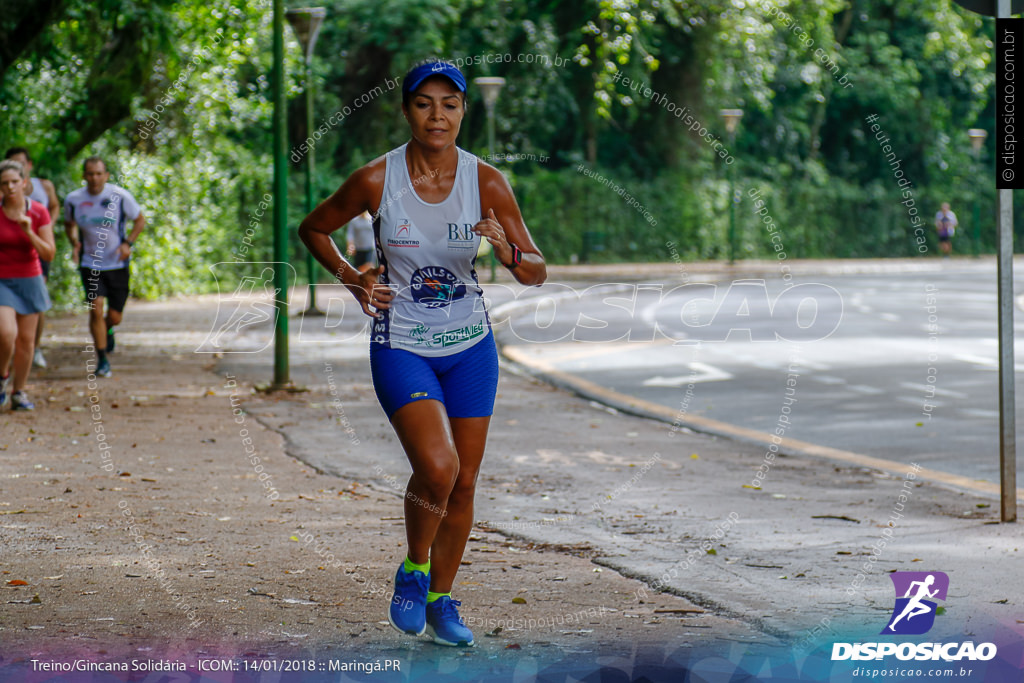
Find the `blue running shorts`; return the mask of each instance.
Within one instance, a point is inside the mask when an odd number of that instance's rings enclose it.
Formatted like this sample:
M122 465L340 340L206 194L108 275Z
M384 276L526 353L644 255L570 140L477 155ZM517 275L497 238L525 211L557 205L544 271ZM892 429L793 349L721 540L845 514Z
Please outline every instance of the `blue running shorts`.
M452 355L437 357L424 357L403 349L388 348L378 343L371 343L370 360L373 385L380 403L390 420L395 412L407 404L417 400L434 399L442 402L449 418L485 417L492 415L498 379L498 362L493 333L488 331L488 335L470 348Z

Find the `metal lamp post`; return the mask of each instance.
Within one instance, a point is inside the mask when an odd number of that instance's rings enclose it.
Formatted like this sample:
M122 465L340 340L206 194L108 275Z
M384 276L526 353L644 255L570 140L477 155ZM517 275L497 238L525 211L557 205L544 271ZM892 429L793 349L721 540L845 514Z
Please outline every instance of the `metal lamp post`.
M1015 295L1013 289L1013 189L1001 189L997 181L997 265L1000 431L1000 517L1002 522L1015 522L1017 517L1016 458L1016 432L1014 334L1013 315ZM954 0L959 4L972 11L1002 19L1024 12L1024 0ZM997 138L1006 132L997 125L996 130ZM1005 141L999 138L997 146Z
M487 114L488 142L488 152L493 163L494 158L495 138L495 121L494 110L501 88L507 83L503 77L477 77L472 81L480 89L483 99ZM496 278L495 268L496 264L496 256L492 248L490 264L490 281L494 282Z
M727 164L727 174L730 192L729 201L730 220L729 229L729 264L731 265L735 262L736 242L736 230L735 207L736 202L734 184L734 173L731 164ZM743 115L743 110L735 109L721 109L719 115L723 118L730 141L730 147L735 143L735 132L739 122Z
M968 133L971 143L976 170L979 166L980 153L988 134L986 130L982 129L969 129ZM980 256L980 213L978 191L979 190L975 189L974 196L973 217L974 243L974 257Z
M304 88L306 99L306 128L308 136L313 128L313 86L312 57L322 23L326 15L326 8L318 7L314 8L298 8L286 10L285 16L292 28L298 41L304 52L306 75ZM306 256L309 298L306 314L321 314L316 305L315 282L315 267L312 253L307 250ZM311 146L307 154L305 192L306 190L306 213L310 213L314 208L313 177L315 162L315 152Z
M290 386L288 350L288 285L285 265L288 261L287 212L287 116L284 86L283 33L283 0L274 0L273 5L272 69L273 93L273 158L274 232L273 249L275 265L274 272L274 287L276 291L276 309L274 355L274 379L270 389L283 389Z

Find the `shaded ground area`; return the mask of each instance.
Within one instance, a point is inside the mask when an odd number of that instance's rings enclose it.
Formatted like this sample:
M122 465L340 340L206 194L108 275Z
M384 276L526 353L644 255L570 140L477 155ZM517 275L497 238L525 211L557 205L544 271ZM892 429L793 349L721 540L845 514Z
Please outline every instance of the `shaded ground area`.
M338 378L343 391L353 390L367 414L350 417L360 431L356 447L340 425L333 446L365 458L368 466L346 478L323 473L286 455L283 437L263 426L283 410L322 416L329 411L330 391L254 397L249 384L211 373L213 356L191 353L206 333L210 299L130 305L113 360L114 378L89 383L84 315L50 320L46 347L51 369L34 374L29 389L39 408L34 414L0 413L0 542L3 548L3 619L0 630L4 660L89 653L107 657L350 651L366 657L436 658L440 647L398 635L382 620L394 568L402 556L401 494L377 483L371 462L381 448L398 449L387 425L367 407L372 397L363 377ZM616 651L633 652L638 643L683 645L714 637L751 641L760 635L745 623L700 611L690 602L663 593L638 604L634 594L644 585L591 562L585 547L561 548L509 539L481 528L473 533L456 589L481 645L465 656L482 662L498 657L561 657ZM493 448L514 436L498 429ZM395 467L388 470L403 483L408 471Z

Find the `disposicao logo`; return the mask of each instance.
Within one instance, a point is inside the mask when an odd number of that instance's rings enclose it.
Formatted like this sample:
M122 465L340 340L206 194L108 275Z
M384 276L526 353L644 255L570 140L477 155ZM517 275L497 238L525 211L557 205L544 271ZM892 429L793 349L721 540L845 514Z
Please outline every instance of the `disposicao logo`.
M948 576L942 572L898 572L889 575L894 585L896 600L892 615L888 624L880 633L885 634L916 635L924 634L932 628L938 605L931 598L946 601L949 582Z
M884 635L922 635L932 629L937 611L937 600L946 601L950 578L943 572L933 571L929 572L894 572L890 575L895 591L895 604L887 625L880 633ZM981 643L977 645L971 641L939 643L885 642L833 643L831 660L880 660L892 655L901 660L987 661L995 657L998 648L992 643Z

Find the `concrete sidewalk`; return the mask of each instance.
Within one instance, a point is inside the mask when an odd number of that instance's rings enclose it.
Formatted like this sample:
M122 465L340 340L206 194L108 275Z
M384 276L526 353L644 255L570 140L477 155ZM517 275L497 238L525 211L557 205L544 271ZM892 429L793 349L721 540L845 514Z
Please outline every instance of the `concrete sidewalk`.
M456 592L480 646L459 654L394 632L383 620L394 569L404 554L401 489L409 469L367 383L368 375L336 360L331 380L345 402L340 415L329 386L303 394L255 395L251 384L269 377L268 354L227 354L216 374L214 356L191 353L205 338L216 313L216 299L208 298L131 304L119 333L112 380L90 380L84 315L50 320L45 346L51 369L35 373L28 388L39 407L34 413L0 413L0 545L3 549L4 617L0 623L0 664L41 656L168 657L189 661L200 655L249 656L351 652L363 658L393 657L431 667L448 657L486 664L497 658L558 660L635 649L643 641L688 644L719 637L754 643L765 635L741 620L715 615L669 593L636 600L644 585L591 562L593 550L578 542L564 546L525 542L481 525L471 537ZM324 461L357 461L349 476L336 476L311 457L312 466L297 459L293 426L321 425L317 453ZM520 378L509 378L522 412L531 410L535 393L556 397L566 409L577 400ZM519 437L506 426L492 435L493 450L508 450ZM252 370L231 364L229 360L252 361Z

